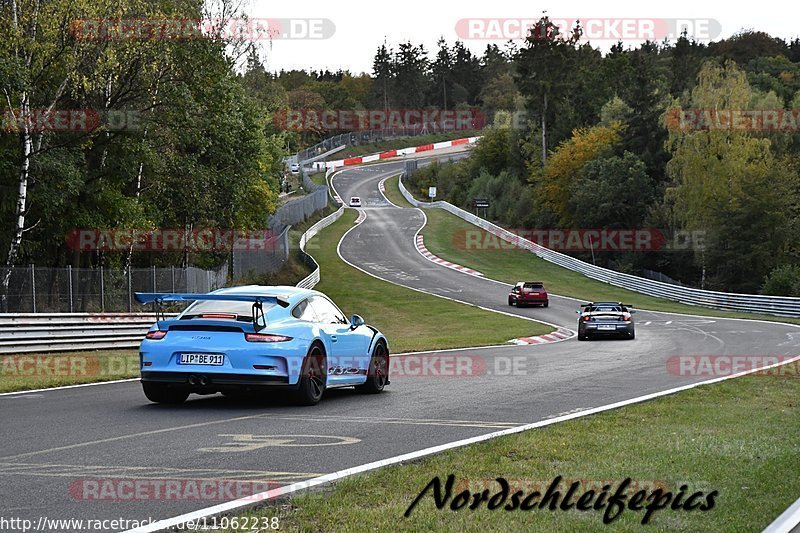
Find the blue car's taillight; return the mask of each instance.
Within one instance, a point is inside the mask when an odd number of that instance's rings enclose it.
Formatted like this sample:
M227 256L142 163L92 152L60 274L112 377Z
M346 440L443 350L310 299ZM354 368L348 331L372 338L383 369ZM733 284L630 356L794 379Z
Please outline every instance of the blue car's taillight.
M258 342L271 343L291 341L292 337L285 336L279 335L263 334L251 333L245 333L245 337L246 341L251 342Z
M164 338L167 334L167 331L161 330L157 330L153 331L150 331L146 334L146 338L152 340L160 340Z

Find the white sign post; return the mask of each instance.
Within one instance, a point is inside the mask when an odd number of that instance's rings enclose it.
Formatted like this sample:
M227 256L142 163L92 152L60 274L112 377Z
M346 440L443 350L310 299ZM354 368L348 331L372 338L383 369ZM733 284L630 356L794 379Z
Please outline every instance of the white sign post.
M436 197L437 192L437 188L435 187L429 187L428 196L432 199Z

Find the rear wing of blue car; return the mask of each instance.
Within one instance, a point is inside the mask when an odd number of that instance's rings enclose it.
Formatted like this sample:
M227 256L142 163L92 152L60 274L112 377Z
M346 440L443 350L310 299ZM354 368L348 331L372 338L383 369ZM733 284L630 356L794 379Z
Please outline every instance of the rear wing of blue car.
M157 322L164 319L163 306L166 302L222 301L252 302L252 316L253 324L256 330L266 327L266 320L263 309L263 303L275 305L285 308L291 304L285 299L280 297L260 294L245 294L239 293L235 294L217 293L198 294L194 293L140 293L136 292L135 299L138 303L145 304L151 303L155 305Z

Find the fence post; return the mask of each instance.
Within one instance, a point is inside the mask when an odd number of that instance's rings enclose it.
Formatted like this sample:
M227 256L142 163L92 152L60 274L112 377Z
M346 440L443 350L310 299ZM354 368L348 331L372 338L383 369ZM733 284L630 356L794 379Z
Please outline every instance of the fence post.
M127 269L127 274L128 296L128 313L132 312L132 285L131 274L132 268L129 266Z
M35 279L35 275L34 264L29 264L30 272L31 289L32 301L32 312L36 314L36 300Z
M156 283L156 268L154 265L150 268L152 268L152 273L153 291L151 292L157 292Z
M68 281L69 303L69 312L73 314L73 290L72 273L72 269L71 265L67 265L68 273Z
M105 312L104 297L104 269L102 265L100 267L100 288L101 308L101 312Z
M171 276L172 288L172 292L175 293L175 271L174 266L171 266Z

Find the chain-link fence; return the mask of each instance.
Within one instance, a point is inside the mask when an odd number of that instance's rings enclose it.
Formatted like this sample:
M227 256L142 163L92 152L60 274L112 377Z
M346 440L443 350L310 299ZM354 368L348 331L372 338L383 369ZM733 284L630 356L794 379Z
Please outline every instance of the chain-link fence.
M103 312L133 312L137 306L133 298L133 292L176 292L205 293L225 286L227 278L227 264L215 270L206 270L194 267L182 268L173 267L161 268L133 268L128 270L103 268L61 268L39 267L31 265L27 267L13 267L7 296L3 312L16 313L46 312L52 313Z
M329 200L327 188L314 185L315 190L304 196L289 202L278 208L267 223L274 235L266 247L253 246L233 251L233 280L237 280L248 274L264 274L276 272L281 269L289 257L290 247L288 239L288 233L290 226L304 222L316 212L325 208Z
M325 187L318 187L315 189L309 189L311 192L302 197L290 201L278 208L270 220L270 227L274 229L277 225L294 225L303 222L316 212L323 209L327 206L328 200L327 191Z
M289 249L288 234L290 226L281 224L270 219L270 224L276 224L271 228L274 233L265 247L257 245L240 250L233 250L233 278L234 282L249 274L259 274L272 273L281 269L288 259Z

